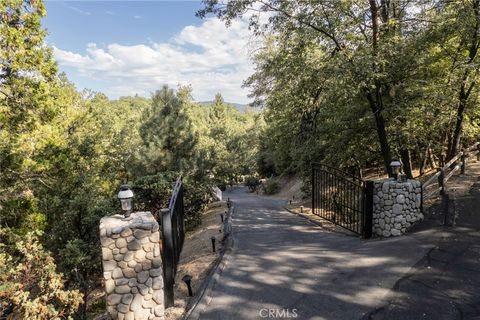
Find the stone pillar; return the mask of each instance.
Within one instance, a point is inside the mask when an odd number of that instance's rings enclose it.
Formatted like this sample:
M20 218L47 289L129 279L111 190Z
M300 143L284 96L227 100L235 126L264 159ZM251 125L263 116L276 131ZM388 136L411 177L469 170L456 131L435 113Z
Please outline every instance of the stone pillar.
M164 299L162 269L159 240L159 226L155 219L150 212L134 212L128 219L121 215L116 215L103 217L100 222L100 230L107 309L109 315L112 319L125 320L164 320Z
M422 194L421 193L421 182L414 180L408 180L405 182L400 182L390 179L374 181L374 190L373 201L374 205L373 212L373 233L378 236L388 237L393 236L398 236L405 233L414 223L423 219L423 215L421 211Z

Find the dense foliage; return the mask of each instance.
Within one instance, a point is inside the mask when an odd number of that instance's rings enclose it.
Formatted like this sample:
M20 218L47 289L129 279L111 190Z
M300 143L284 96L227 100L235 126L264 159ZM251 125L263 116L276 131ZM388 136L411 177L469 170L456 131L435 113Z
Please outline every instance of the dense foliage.
M136 208L154 211L167 206L175 180L182 174L185 182L185 202L188 228L198 224L202 213L211 197L213 185L232 183L254 170L257 133L252 130L262 122L261 114L241 113L229 105L218 95L213 105L199 105L193 102L188 86L175 89L164 87L153 93L150 100L136 96L110 100L101 93L88 91L78 92L63 74L58 74L51 53L44 41L46 34L39 21L46 13L42 1L0 0L0 229L0 319L9 316L31 319L86 318L88 295L101 284L101 260L98 228L100 218L120 211L116 194L121 184L129 182L136 194Z
M202 17L212 13L229 23L236 18L248 19L251 28L264 40L254 56L257 71L245 82L252 90L257 102L266 108L267 129L263 134L258 161L262 174L308 172L311 161L322 161L357 172L374 167L387 167L392 158L401 158L407 175L411 176L416 167L422 172L428 167L435 167L440 159L453 157L462 147L469 144L478 136L479 110L477 106L478 98L480 27L479 0L441 1L419 0L375 0L365 1L247 0L228 1L204 0L205 7L196 14Z
M31 232L21 239L15 239L15 256L0 250L0 315L10 314L17 319L48 319L71 318L84 299L78 290L64 290L62 275L56 272L56 268L54 260L38 241L39 232ZM0 236L5 237L9 235L6 231L0 229ZM6 244L0 243L0 248Z

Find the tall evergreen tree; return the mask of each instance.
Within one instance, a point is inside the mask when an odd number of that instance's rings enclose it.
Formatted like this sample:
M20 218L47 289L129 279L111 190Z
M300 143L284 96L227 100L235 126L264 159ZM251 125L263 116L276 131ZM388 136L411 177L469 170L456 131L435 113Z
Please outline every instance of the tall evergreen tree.
M163 85L162 89L158 90L153 94L151 107L145 110L140 128L140 133L143 143L143 147L141 151L145 170L150 174L158 173L166 170L177 171L191 170L192 166L190 161L195 151L196 138L192 132L191 121L186 112L186 108L190 95L187 89L182 89L177 92Z

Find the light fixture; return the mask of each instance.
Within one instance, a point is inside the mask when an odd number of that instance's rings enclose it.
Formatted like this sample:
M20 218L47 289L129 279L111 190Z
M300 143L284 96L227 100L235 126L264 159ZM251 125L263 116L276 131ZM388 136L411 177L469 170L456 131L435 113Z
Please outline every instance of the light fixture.
M188 292L188 293L190 297L194 295L193 294L191 284L192 277L191 276L187 274L188 275L186 275L182 278L182 282L183 280L187 286Z
M401 162L400 161L396 159L392 159L389 166L390 166L392 175L393 175L394 179L397 179L400 171L401 166Z
M128 185L122 185L118 194L118 199L119 199L121 203L121 207L125 217L129 217L133 209L133 199L134 195L133 193L130 189Z

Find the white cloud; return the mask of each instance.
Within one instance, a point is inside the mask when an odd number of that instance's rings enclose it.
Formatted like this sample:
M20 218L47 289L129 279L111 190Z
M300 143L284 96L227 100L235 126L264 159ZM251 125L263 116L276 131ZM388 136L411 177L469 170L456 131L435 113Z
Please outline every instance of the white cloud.
M227 29L220 20L214 18L208 18L199 26L185 26L182 31L167 42L132 45L124 45L113 43L101 49L93 43L87 45L86 54L82 54L66 51L54 46L55 57L61 66L73 67L79 71L82 75L107 82L109 86L106 93L112 97L133 94L147 95L164 84L175 87L179 84L185 85L192 84L195 99L199 101L213 99L215 93L220 92L227 101L245 103L249 101L247 97L247 90L241 88L242 82L253 73L253 67L249 57L249 49L252 43L247 21L240 20L235 22Z
M68 8L78 13L85 15L91 15L91 12L85 11L73 6L69 6Z

